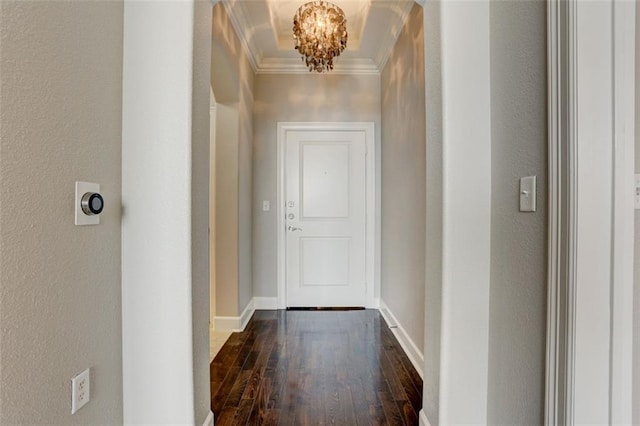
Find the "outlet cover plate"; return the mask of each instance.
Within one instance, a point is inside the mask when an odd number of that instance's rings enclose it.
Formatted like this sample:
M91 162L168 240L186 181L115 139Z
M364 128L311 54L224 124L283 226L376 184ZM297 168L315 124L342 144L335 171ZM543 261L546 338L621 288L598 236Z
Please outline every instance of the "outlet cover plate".
M72 378L72 401L71 414L75 413L86 404L90 401L90 368L88 368Z
M100 193L100 185L95 183L81 182L75 182L75 225L81 226L88 225L98 225L100 222L100 215L95 215L91 216L87 215L82 211L81 202L82 197L85 193L90 192Z

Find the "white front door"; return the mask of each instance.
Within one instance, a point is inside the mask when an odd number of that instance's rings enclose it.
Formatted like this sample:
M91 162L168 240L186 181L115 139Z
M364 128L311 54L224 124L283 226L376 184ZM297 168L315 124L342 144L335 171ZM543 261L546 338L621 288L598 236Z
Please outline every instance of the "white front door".
M288 307L326 307L365 306L366 286L366 214L367 210L366 139L364 131L301 131L287 131L285 141L285 205L286 247L285 275Z

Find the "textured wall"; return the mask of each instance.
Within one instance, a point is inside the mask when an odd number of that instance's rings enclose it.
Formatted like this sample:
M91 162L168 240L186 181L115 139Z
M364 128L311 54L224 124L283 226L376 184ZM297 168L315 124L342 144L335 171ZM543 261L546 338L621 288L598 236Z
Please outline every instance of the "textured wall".
M208 239L209 217L209 166L210 134L209 122L210 98L210 39L212 22L211 1L194 1L193 18L193 40L192 98L191 113L192 120L191 155L192 159L191 182L191 228L192 282L193 372L195 424L202 425L210 412L209 333L209 276Z
M380 80L378 76L327 74L277 75L262 74L255 77L254 106L253 186L254 190L253 204L254 208L253 223L253 257L254 295L261 297L277 297L276 274L276 227L277 161L277 121L295 121L370 121L375 122L376 146L379 151L380 129ZM268 212L261 212L262 200L271 200L272 209Z
M216 252L215 272L216 283L216 316L236 316L240 314L238 303L238 140L238 127L239 123L237 106L218 104L215 111L216 115L216 141L215 148L216 162L214 171L215 175L216 223L215 245L219 248Z
M426 130L426 233L425 266L426 270L425 281L425 322L424 353L425 358L423 396L423 410L433 426L439 424L440 360L441 340L442 260L443 198L443 157L442 134L442 92L440 22L440 2L433 1L425 3L423 15L426 35L425 42Z
M253 251L253 212L252 208L253 184L253 94L254 78L253 71L246 55L242 55L239 65L240 69L239 107L238 172L238 218L239 228L238 232L239 266L238 272L239 282L238 292L239 296L239 314L243 311L254 295L253 282L253 263L252 259Z
M415 4L406 23L399 36L381 76L382 116L382 199L381 270L381 298L395 316L421 352L424 344L425 306L425 172L425 85L423 19L422 7Z
M547 206L546 43L546 5L543 0L519 2L491 2L491 65L492 169L491 279L489 369L488 424L503 425L530 425L543 423L546 319ZM537 175L537 213L519 213L519 177Z
M123 2L19 2L1 1L0 7L0 368L0 424L122 424L122 387L120 223L123 14ZM99 183L107 204L99 226L74 227L74 183L77 179ZM91 402L74 415L70 414L70 378L91 366Z
M229 247L234 248L235 253L226 255L227 261L218 258L216 264L218 268L235 269L237 277L236 281L222 279L216 282L216 293L221 293L216 303L216 316L236 316L241 314L253 296L252 259L252 196L253 172L252 168L253 118L253 95L254 77L252 68L223 5L219 3L213 7L213 32L211 85L217 102L232 107L237 111L238 123L233 158L217 158L218 163L230 161L235 163L229 167L236 167L236 182L232 185L226 185L221 182L216 187L223 191L235 191L234 204L216 203L216 209L224 217L236 216L237 224L229 223L233 228L226 231L226 236L223 241L219 241L218 248ZM236 301L230 304L228 296L232 293L237 293ZM216 230L223 232L224 223L220 223ZM218 122L217 126L227 124ZM234 274L224 274L230 276Z

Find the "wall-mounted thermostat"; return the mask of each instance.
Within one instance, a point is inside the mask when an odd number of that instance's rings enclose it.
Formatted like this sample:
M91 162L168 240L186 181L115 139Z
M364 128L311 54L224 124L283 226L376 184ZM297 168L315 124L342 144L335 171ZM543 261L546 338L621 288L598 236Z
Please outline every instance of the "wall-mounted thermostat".
M104 210L104 200L100 192L100 185L95 183L81 182L75 182L75 225L96 225L100 223L99 215Z
M102 197L99 193L93 192L87 192L82 196L81 203L82 212L89 216L101 214L104 206L104 202Z

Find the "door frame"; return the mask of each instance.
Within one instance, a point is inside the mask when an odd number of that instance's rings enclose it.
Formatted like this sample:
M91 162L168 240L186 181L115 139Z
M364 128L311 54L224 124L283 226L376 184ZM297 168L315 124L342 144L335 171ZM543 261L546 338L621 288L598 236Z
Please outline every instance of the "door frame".
M286 294L286 232L285 201L285 144L287 131L364 131L366 147L366 209L365 256L366 266L365 308L379 308L379 298L374 294L378 288L377 283L379 279L379 267L375 261L376 255L379 251L380 245L380 228L377 220L379 216L379 204L377 200L378 189L376 184L378 173L375 144L375 122L277 122L277 209L276 213L277 239L277 309L286 309L287 305Z
M631 424L632 406L633 287L634 237L634 124L634 59L635 11L633 2L609 1L610 14L593 14L579 0L558 1L549 0L548 5L549 186L549 225L548 304L545 409L545 425L571 425L582 422L587 412L607 416L609 424ZM597 234L580 223L592 214L588 209L579 209L579 194L586 194L582 188L590 188L589 199L596 197L611 209L611 226L606 235ZM588 124L578 119L601 109L604 105L610 122L611 137L597 141L577 131ZM613 78L604 103L578 97L579 77L602 82L608 74ZM577 172L590 166L583 153L606 144L611 153L610 173L604 166L587 176ZM604 55L599 51L578 50L579 45L588 45L586 38L609 26L611 40ZM609 268L610 278L607 283L596 283L584 279L591 264ZM608 318L609 328L605 335L590 336L591 315ZM608 401L603 401L593 381L595 370L608 381ZM610 246L610 259L595 258L587 246L594 245ZM593 296L595 287L604 285L610 297L585 299L585 294ZM605 342L607 350L594 353L584 349ZM602 66L587 68L581 54ZM594 178L604 181L605 185L593 185Z

